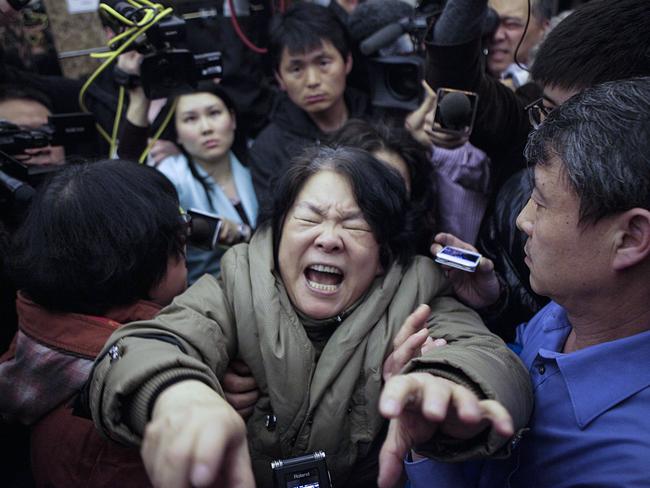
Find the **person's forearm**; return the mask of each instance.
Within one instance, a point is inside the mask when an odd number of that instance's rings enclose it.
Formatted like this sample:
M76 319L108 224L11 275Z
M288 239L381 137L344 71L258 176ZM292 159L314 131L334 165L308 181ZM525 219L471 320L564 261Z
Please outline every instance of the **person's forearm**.
M461 44L476 38L480 37L485 16L487 9L487 0L449 0L445 6L443 12L434 27L432 38L433 44L440 46L447 46Z
M122 127L121 133L119 139L118 154L120 158L138 160L145 149L147 144L148 128L149 124L148 119L148 113L150 102L146 97L142 88L139 87L129 91L129 103L126 114L126 122Z
M148 127L149 123L147 119L150 102L146 97L142 88L139 87L129 91L129 103L126 114L126 119L132 124L139 127Z

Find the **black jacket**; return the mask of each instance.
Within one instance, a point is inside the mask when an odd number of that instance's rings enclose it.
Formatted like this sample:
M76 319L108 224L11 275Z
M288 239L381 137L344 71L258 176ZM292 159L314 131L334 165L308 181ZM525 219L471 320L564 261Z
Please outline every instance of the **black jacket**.
M270 122L259 134L250 151L250 166L253 182L261 207L268 205L269 190L273 187L278 177L283 174L292 158L300 153L303 148L310 144L319 143L326 135L319 129L306 112L292 102L285 93L280 93L275 100L270 116ZM369 101L365 94L348 87L345 93L345 99L350 118L367 118L370 111Z
M448 87L476 92L478 96L478 104L476 117L470 141L474 145L485 152L493 162L493 188L498 189L512 174L525 167L523 151L531 128L523 99L498 80L486 74L484 66L484 56L481 50L481 39L477 38L464 44L451 46L439 46L431 44L427 46L428 63L426 77L427 81L433 88Z
M516 326L528 320L550 300L534 293L530 286L528 268L524 261L524 246L528 236L516 227L517 216L528 200L532 190L532 181L527 170L521 170L513 175L502 187L498 193L492 212L484 221L477 244L479 251L484 255L494 261L496 271L503 280L506 289L499 303L490 310L484 310L481 314L490 329L507 341L514 339Z

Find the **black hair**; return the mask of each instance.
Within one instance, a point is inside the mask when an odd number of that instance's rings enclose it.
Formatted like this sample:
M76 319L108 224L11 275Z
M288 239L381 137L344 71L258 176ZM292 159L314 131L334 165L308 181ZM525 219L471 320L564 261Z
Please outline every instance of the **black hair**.
M530 134L525 156L531 164L548 165L555 161L560 163L569 185L580 199L580 223L593 223L604 217L636 207L650 209L650 77L604 83L586 89L553 110L538 129Z
M380 248L380 261L385 270L395 261L405 265L414 254L414 237L412 216L404 182L397 171L374 158L370 153L357 148L328 146L310 146L293 159L287 171L283 174L273 195L272 207L265 210L260 219L260 226L272 226L276 256L285 219L299 193L310 178L321 171L333 171L345 177L351 185L355 200L369 225Z
M180 96L202 93L210 93L221 99L226 107L237 118L237 110L234 102L224 89L213 82L201 82L197 88L179 93L174 99L169 99L157 117L152 126L152 130L156 130L160 126L164 118L174 106L175 102ZM179 145L181 151L185 157L190 171L192 175L201 185L206 195L207 200L214 206L212 200L210 192L210 180L200 175L195 162L191 156L182 145ZM243 164L247 165L248 161L246 143L240 131L235 130L234 139L231 150L239 160ZM173 118L160 137L173 141L177 143L178 136Z
M270 32L269 53L274 69L278 71L283 50L286 47L290 53L304 53L319 48L324 40L330 41L345 61L350 53L350 41L347 29L332 10L317 4L306 2L298 2L291 5L284 14L275 16L270 22Z
M650 74L650 36L648 32L650 24L650 6L647 0L593 0L577 9L557 25L548 35L540 46L531 69L532 78L539 84L571 90L578 90L600 83Z
M52 103L48 96L44 93L31 87L8 84L2 84L0 87L0 103L7 101L24 99L22 100L29 100L37 102L44 106L52 113L53 109Z
M411 193L410 198L412 213L417 229L417 251L428 255L430 246L435 233L436 217L435 185L432 168L427 152L410 134L405 128L383 121L371 123L358 119L350 119L338 130L331 134L329 139L332 144L344 146L356 147L372 153L383 150L397 154L405 161L409 173Z
M155 169L123 160L106 160L94 163L70 164L59 170L38 193L23 224L15 235L8 267L11 278L29 297L47 309L58 311L102 315L112 308L131 304L140 299L147 299L152 288L166 275L168 258L183 255L185 235L180 216L178 197L172 183Z

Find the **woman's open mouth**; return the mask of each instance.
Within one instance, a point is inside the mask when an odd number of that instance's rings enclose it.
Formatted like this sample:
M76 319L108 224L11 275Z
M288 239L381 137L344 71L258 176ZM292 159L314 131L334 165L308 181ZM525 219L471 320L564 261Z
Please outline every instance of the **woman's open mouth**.
M337 291L343 281L343 271L337 267L321 264L315 264L307 267L304 272L308 286L310 288L320 292L332 293Z

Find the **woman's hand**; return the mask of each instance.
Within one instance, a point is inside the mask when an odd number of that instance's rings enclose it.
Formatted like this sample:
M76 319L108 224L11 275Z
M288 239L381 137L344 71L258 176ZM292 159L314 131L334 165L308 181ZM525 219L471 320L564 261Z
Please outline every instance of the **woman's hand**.
M250 227L245 224L240 224L224 218L222 221L222 225L219 237L219 243L224 245L229 246L243 242L247 242L249 240L251 233Z
M216 392L200 381L187 380L172 385L160 394L154 405L152 419L145 429L141 451L144 464L152 484L157 487L187 487L224 486L242 488L251 488L255 486L247 443L246 430L243 420Z
M247 364L241 360L237 359L230 363L222 381L222 387L227 401L239 414L245 420L252 414L255 404L259 398L259 391L258 386Z
M430 440L437 431L454 439L465 440L473 438L487 428L491 427L497 433L505 438L512 436L514 431L512 418L501 404L493 400L480 400L468 389L451 381L424 372L393 376L386 384L380 397L379 408L381 414L390 420L388 433L380 452L378 486L382 488L390 488L397 482L400 476L404 457L410 448Z
M149 152L149 157L154 162L154 166L158 165L161 161L170 156L175 155L180 153L179 147L171 141L162 139L158 139L154 144Z
M464 303L473 308L482 308L496 303L502 290L494 269L494 264L489 258L481 257L478 267L474 273L468 272L442 265L449 279L458 298ZM435 256L444 246L452 246L477 252L476 248L449 233L440 233L435 236L430 252Z

